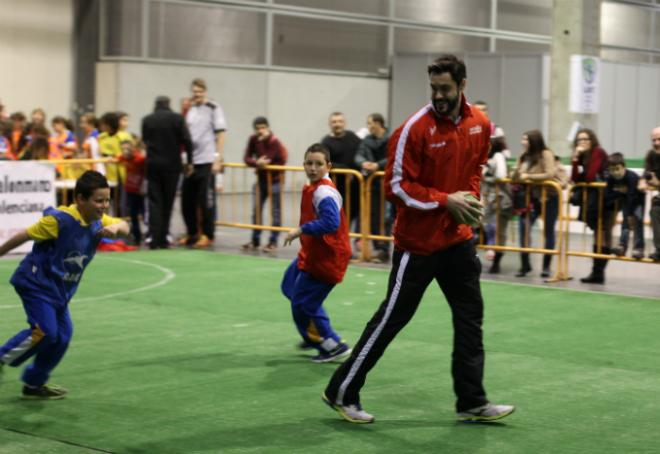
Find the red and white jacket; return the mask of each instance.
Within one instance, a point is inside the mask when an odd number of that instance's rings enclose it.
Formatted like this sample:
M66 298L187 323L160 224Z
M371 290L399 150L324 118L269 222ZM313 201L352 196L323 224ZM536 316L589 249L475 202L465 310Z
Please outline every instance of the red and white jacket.
M351 256L351 250L348 226L342 206L342 198L332 181L326 177L314 184L309 184L305 186L302 193L300 225L302 226L303 234L300 238L302 246L298 256L298 268L305 271L320 281L330 284L335 284L341 282L348 266ZM339 215L338 228L330 233L313 235L318 231L313 227L314 221L319 220L320 206L324 203L331 203L333 216Z
M386 197L397 206L397 215L394 227L395 247L415 254L426 255L472 238L472 230L468 225L456 223L446 207L448 194L458 191L469 191L479 198L482 167L486 163L490 144L491 127L488 118L477 109L471 107L462 96L460 115L455 123L448 117L437 114L432 105L428 104L414 114L392 134L388 146L388 160L385 177Z

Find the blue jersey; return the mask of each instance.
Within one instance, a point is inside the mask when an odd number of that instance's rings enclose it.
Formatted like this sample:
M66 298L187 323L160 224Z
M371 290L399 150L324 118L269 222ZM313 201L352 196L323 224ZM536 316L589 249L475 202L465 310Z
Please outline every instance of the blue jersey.
M35 241L31 252L24 258L11 278L11 282L17 290L23 289L40 296L50 303L56 305L66 305L75 294L84 270L93 258L100 238L96 235L102 228L102 222L98 220L87 226L82 226L80 222L68 213L49 207L44 212L44 216L53 216L58 222L58 235L56 239L39 242Z

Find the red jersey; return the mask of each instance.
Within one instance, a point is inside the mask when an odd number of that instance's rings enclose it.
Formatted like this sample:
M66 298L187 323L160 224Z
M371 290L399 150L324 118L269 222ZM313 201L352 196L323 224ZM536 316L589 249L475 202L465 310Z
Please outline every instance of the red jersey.
M426 255L472 238L472 230L467 224L458 225L446 207L448 194L458 191L469 191L479 198L482 167L486 163L490 144L491 127L488 118L477 109L472 109L462 96L459 118L454 122L448 117L438 115L430 103L414 114L393 133L388 144L388 159L385 178L386 197L398 207L393 231L396 247L415 254Z
M126 179L124 186L127 193L140 193L145 174L145 163L146 157L141 151L135 150L131 158L127 158L122 155L118 159L124 163L126 171Z
M300 225L313 221L318 219L317 212L319 204L329 196L337 205L340 217L339 228L334 232L319 236L314 236L305 234L301 235L300 240L302 246L298 256L298 268L305 271L320 281L331 284L335 284L341 282L348 266L352 254L348 232L348 226L342 206L341 197L335 186L330 179L326 177L314 184L305 186L302 193Z

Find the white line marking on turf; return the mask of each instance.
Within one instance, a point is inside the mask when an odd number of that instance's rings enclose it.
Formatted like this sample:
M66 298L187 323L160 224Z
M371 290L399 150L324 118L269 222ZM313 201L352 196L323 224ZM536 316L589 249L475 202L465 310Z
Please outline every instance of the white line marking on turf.
M341 303L347 306L349 306L353 305L353 302L349 301L344 301L346 302Z
M153 289L159 287L168 283L168 282L176 277L176 273L170 269L164 267L153 263L134 260L115 258L108 258L108 259L148 266L155 268L162 272L165 276L159 281L153 284L121 292L93 297L81 298L75 298L71 301L76 303L94 301L112 298L140 292Z
M365 294L372 295L376 293L377 292L373 291L367 290L369 291L365 291Z
M371 285L372 286L376 285L376 282L370 281L366 282L367 285Z
M158 282L141 287L124 291L98 296L82 298L74 298L72 302L77 303L103 300L145 291L153 289L164 285L176 277L176 273L170 269L153 263L136 260L106 257L105 259L127 262L155 268L163 273L164 277L160 280ZM17 303L12 305L4 305L0 306L0 309L5 309L22 308L22 305Z
M232 325L232 327L237 328L244 328L249 326L249 324L247 323L240 323Z

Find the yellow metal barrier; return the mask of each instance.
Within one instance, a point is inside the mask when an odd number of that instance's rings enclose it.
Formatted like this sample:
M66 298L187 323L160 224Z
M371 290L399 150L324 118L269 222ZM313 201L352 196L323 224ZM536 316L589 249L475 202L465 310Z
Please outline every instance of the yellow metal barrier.
M581 207L588 207L589 189L597 190L597 222L595 234L595 247L597 252L571 250L570 241L570 223L574 221L584 222L586 230L586 224L587 208L582 209L582 218L574 218L569 215L569 207L566 208L564 219L564 229L565 233L563 249L564 251L564 270L568 274L568 256L577 257L594 258L642 263L659 263L647 258L637 259L609 254L602 253L603 243L604 240L603 235L605 228L612 228L603 224L605 219L604 198L606 183L600 182L592 183L576 183L568 189L568 193L567 200L570 200L573 193L579 188L583 188L581 196ZM572 279L567 274L566 279ZM613 225L616 220L612 219ZM615 210L615 215L618 211L619 210ZM611 230L608 234L612 235Z
M246 207L250 207L253 211L258 206L251 203L254 196L255 202L259 200L260 192L257 175L254 176L255 186L251 184L246 172L256 173L256 169L241 163L224 163L225 171L224 175L225 187L220 195L225 200L220 205L220 209L223 213L215 224L219 226L258 230L287 232L298 226L300 211L300 201L303 184L306 180L303 167L297 166L290 166L268 165L262 169L266 171L268 199L272 201L272 172L282 172L282 179L280 193L280 198L286 192L290 200L289 210L287 214L282 203L282 226L274 226L271 212L270 223L264 223L259 209L256 210L255 222L246 222L245 218L252 218L252 210L246 213ZM359 185L360 203L364 205L364 177L358 172L351 169L332 169L330 173L333 180L344 178L348 189L354 177ZM351 191L347 189L343 206L346 219L350 222L355 204L351 199ZM362 244L366 244L364 212L359 211L361 232L349 232L350 238L362 238ZM236 175L241 173L233 170L242 170L242 178L238 180ZM365 259L366 253L363 248L361 259ZM239 208L237 200L243 200ZM290 224L285 225L287 217ZM299 178L302 172L304 177Z

